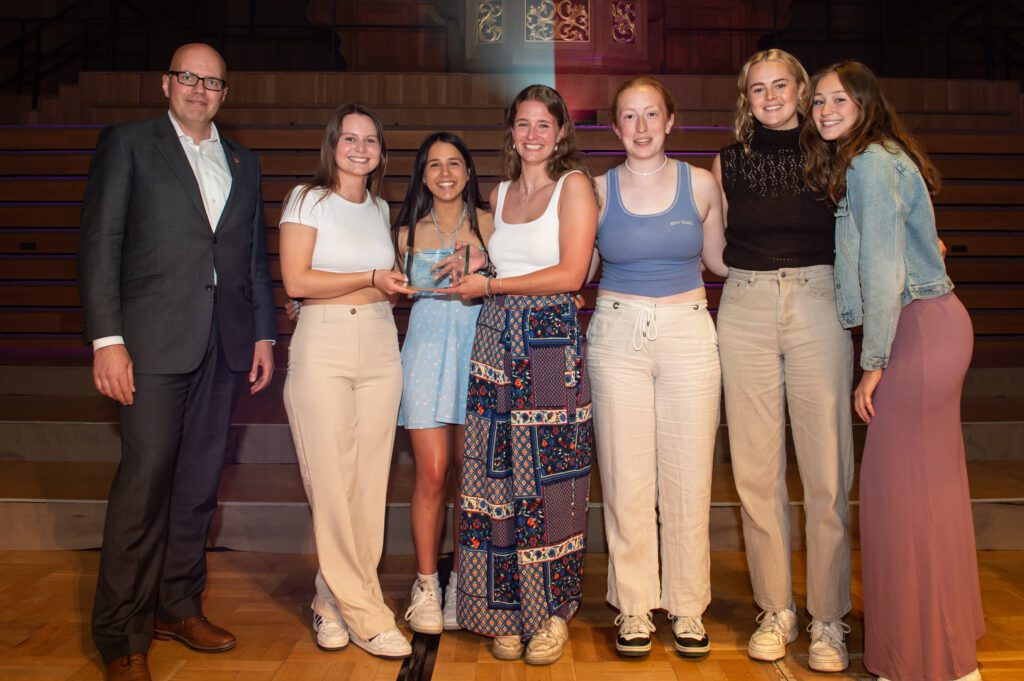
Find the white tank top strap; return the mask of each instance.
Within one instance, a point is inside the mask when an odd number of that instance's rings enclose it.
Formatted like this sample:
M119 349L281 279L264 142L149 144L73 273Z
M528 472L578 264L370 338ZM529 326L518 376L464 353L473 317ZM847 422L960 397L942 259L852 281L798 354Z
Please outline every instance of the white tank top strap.
M552 211L556 211L557 212L560 195L565 179L570 175L576 173L580 173L583 171L577 170L571 170L564 174L558 179L547 208L545 212L545 215Z
M501 207L503 206L507 190L511 182L510 180L506 180L499 183L498 188L498 194L495 209L495 216L499 221L502 213Z

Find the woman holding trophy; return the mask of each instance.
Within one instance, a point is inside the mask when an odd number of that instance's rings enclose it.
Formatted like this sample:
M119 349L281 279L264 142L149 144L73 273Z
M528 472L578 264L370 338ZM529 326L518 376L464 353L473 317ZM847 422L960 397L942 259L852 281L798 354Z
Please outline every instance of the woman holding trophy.
M405 199L393 227L396 248L410 287L419 290L412 307L402 353L404 383L398 423L409 432L416 464L416 476L411 503L411 521L418 571L406 617L413 631L436 634L445 629L459 629L455 609L457 574L453 569L445 595L443 614L437 570L438 548L444 525L446 493L452 470L457 485L461 466L471 350L481 299L464 301L443 291L454 282L441 261L455 269L454 276L467 271L466 247L472 245L478 254L493 231L493 217L483 208L474 163L463 140L447 131L430 134L418 150Z

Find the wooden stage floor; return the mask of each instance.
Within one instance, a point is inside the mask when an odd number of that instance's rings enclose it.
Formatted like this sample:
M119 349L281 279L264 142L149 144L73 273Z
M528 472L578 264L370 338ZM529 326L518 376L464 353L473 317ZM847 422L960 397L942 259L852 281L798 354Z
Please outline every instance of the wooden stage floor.
M614 681L780 681L873 679L861 665L862 638L860 584L854 579L854 612L846 619L853 629L850 637L851 667L842 674L814 674L806 668L808 636L804 630L786 658L776 663L753 662L746 657L745 642L756 625L743 553L712 553L713 602L704 619L713 645L710 656L697 662L679 658L672 649L669 626L663 614L656 615L658 643L648 659L630 662L614 655L614 612L604 602L605 554L588 555L585 605L570 626L571 640L561 661L549 667L528 667L521 662L501 662L490 657L488 641L463 631L440 635L431 676L402 668L402 663L377 660L353 646L330 654L316 649L310 626L310 600L316 560L310 555L216 552L209 554L210 578L204 610L211 619L231 629L240 638L236 650L216 655L193 653L175 642L155 642L150 651L150 666L156 681L340 681L433 679L437 681ZM91 643L88 622L99 557L98 551L0 551L0 679L7 681L85 681L102 679L101 662ZM979 644L979 659L985 681L1019 681L1024 678L1024 552L978 552L988 630ZM388 557L382 567L383 585L397 612L403 613L414 567L411 557ZM803 593L803 554L795 554L795 589ZM807 624L807 615L801 612L801 629Z

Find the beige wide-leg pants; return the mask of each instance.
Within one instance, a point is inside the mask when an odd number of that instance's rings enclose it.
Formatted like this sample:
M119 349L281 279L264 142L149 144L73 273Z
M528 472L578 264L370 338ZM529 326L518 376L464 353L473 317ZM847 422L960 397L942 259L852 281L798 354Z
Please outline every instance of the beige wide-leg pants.
M396 625L394 615L385 602L376 572L383 548L386 495L402 382L402 375L396 329L389 302L360 305L303 305L291 344L284 398L305 490L311 507L319 564L313 610L325 617L343 620L365 641Z
M660 607L678 616L701 616L711 599L709 533L712 461L719 418L721 380L715 327L704 301L687 304L657 305L602 294L588 330L588 367L590 371L596 443L602 484L605 528L609 553L607 600L624 614L639 615Z
M780 610L792 606L790 511L786 480L786 408L788 404L798 467L804 491L805 531L807 550L807 609L815 619L836 620L850 611L849 493L853 478L854 461L851 422L852 341L838 321L832 266L820 266L762 271L732 270L724 286L717 322L732 465L741 504L746 554L756 602L764 610Z

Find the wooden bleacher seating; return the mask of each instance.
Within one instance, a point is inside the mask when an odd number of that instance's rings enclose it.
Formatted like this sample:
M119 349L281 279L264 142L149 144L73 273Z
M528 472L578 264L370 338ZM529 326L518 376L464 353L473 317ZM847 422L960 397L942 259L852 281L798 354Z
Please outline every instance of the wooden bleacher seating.
M81 316L77 294L74 262L80 206L89 160L103 121L138 120L166 110L154 74L84 74L81 85L66 89L34 115L62 125L0 128L0 349L34 347L81 348ZM935 201L939 232L950 248L947 266L974 321L976 334L975 366L1024 366L1024 134L1009 125L1021 118L1004 83L900 80L887 83L892 98L907 105L921 130L918 135L943 173L944 188ZM251 74L236 74L229 102L222 111L221 129L261 155L265 208L279 304L285 302L276 265L278 218L283 197L292 186L310 175L316 163L322 128L341 83L381 110L386 120L403 124L387 128L386 138L390 153L384 193L394 210L403 198L415 151L426 134L440 126L460 133L473 150L485 194L500 179L501 109L507 94L521 84L521 77L499 77L485 91L480 76L451 75L407 76L361 74ZM682 121L729 123L732 78L669 76L665 79L677 93ZM672 156L708 168L716 150L733 140L727 128L694 127L677 129L668 140ZM578 142L595 174L621 161L619 143L607 126L583 126ZM618 81L607 79L584 83L583 107L593 104L597 119L608 119L604 102ZM258 104L283 83L288 83L288 103ZM956 126L966 117L980 124L974 131L927 129ZM277 326L286 340L293 326L281 312ZM401 304L397 318L403 331L409 303ZM717 304L718 290L713 283L709 290L712 306ZM287 112L305 111L298 126ZM311 89L303 105L302 84ZM400 111L431 115L395 116ZM593 304L594 288L585 297ZM332 87L314 87L329 81Z

